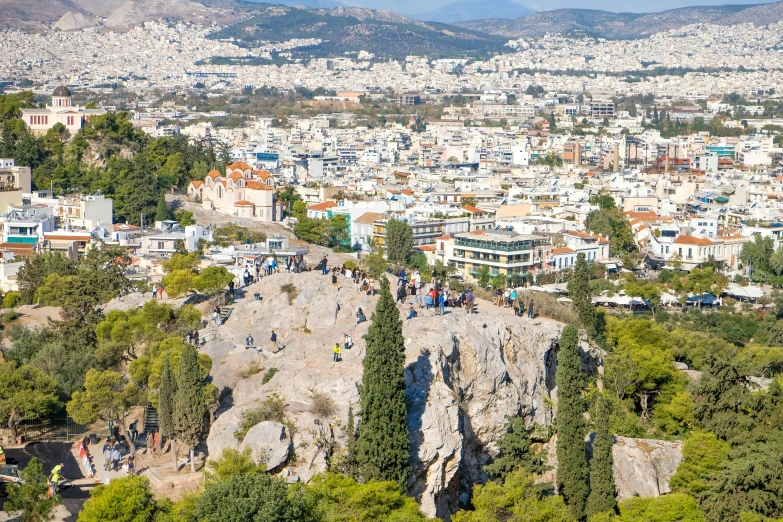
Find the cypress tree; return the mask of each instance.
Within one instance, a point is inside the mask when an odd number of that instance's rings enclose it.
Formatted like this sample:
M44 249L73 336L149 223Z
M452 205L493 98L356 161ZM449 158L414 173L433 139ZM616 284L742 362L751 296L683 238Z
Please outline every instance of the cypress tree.
M177 386L174 403L173 420L173 429L176 439L187 446L190 450L191 470L195 473L195 464L193 458L193 450L197 443L204 426L205 405L203 395L203 380L196 350L192 345L184 345L177 375Z
M161 383L159 388L158 415L160 433L166 437L171 437L173 434L173 418L174 400L176 392L176 382L170 364L170 358L167 353L164 364L161 376Z
M156 207L155 218L156 221L164 221L169 219L171 214L170 209L162 194L159 199Z
M616 491L613 474L613 464L612 447L614 440L608 429L611 406L608 400L601 394L597 400L595 424L596 431L593 443L593 450L589 470L589 481L590 491L587 503L587 513L588 517L598 513L616 511L617 504L616 497Z
M568 285L569 293L582 325L588 332L591 336L595 336L596 312L591 300L591 295L589 285L590 270L584 253L578 253L573 276Z
M561 335L559 345L556 379L558 399L558 407L556 420L557 434L557 456L558 460L557 479L558 491L563 497L574 519L580 520L584 518L586 501L588 494L588 468L586 459L584 438L586 431L584 416L585 406L582 394L583 380L581 373L581 362L578 350L578 333L574 326L566 325Z
M387 277L382 277L380 294L377 307L372 317L372 323L366 335L366 353L363 363L363 375L361 395L361 420L356 448L356 455L362 480L392 481L404 486L409 469L408 462L410 451L407 424L407 410L405 402L405 380L404 376L405 350L399 313L389 289L389 283Z

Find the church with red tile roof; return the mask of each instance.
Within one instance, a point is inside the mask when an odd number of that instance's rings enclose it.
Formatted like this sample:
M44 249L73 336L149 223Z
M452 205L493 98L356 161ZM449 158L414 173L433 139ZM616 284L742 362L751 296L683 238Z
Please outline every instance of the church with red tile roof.
M187 188L188 197L196 200L200 200L204 209L209 210L214 210L240 217L269 222L282 220L282 205L274 199L274 176L266 170L255 170L244 162L234 162L226 167L225 176L216 170L210 171L203 180L193 180Z

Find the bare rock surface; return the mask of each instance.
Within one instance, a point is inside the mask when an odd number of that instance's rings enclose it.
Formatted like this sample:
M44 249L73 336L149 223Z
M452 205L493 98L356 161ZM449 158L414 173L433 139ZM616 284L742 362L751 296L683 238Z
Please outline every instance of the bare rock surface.
M656 497L670 492L669 481L682 460L682 442L671 442L658 440L617 437L612 451L614 462L613 468L617 490L620 499L635 497Z
M234 435L242 421L242 412L258 407L275 394L284 402L292 449L280 474L290 481L307 480L327 469L330 461L346 447L345 427L349 406L358 416L364 340L378 298L357 292L351 282L340 276L338 291L331 286L331 278L314 271L301 274L278 273L246 288L245 295L261 294L260 302L248 297L239 301L225 325L219 327L216 340L211 340L200 350L213 358L212 380L225 394L207 441L210 456L217 459L225 448L254 447L253 439L237 441ZM486 479L481 469L497 453L496 440L503 434L505 417L522 413L530 424L549 426L554 421L556 352L562 324L543 318L530 319L513 316L510 311L479 300L476 315L448 308L445 317L417 307L420 317L403 322L406 353L406 381L412 469L408 486L427 516L446 517L467 500L470 486ZM620 469L619 489L653 495L661 493L678 461L654 440L650 446L629 442L616 445L616 461L623 464ZM659 457L664 460L654 487L643 482L643 476ZM333 363L333 347L336 342L342 347L345 333L353 339L353 348L342 351L342 361ZM251 333L259 350L244 350L244 338ZM586 368L595 367L590 350L583 349ZM356 324L356 311L361 307L369 321ZM296 288L296 294L285 293L281 287L290 284ZM402 318L413 303L399 305ZM279 337L275 346L269 340L273 328ZM638 460L645 463L643 470L633 464ZM259 371L245 372L252 363Z

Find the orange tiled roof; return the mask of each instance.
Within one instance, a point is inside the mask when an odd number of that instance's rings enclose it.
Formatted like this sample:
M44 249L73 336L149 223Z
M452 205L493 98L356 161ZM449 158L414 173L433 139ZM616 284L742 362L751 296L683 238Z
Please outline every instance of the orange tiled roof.
M238 201L233 205L238 206L251 206L255 205L251 202L246 200L242 200Z
M485 211L476 207L471 205L463 204L461 208L471 213L484 213Z
M272 177L272 175L269 171L265 170L254 170L252 174L264 180L266 180L271 177Z
M227 172L235 170L252 170L250 166L243 162L234 162L226 167Z
M684 235L679 235L674 241L674 243L679 244L687 244L706 245L713 244L712 241L706 238L699 238L694 236Z
M219 171L215 170L212 170L208 173L207 177L213 179L213 180L219 177L221 177L221 173Z
M203 185L203 181L198 180L194 180L190 183L195 187L193 188L198 188L202 186Z
M307 210L322 211L328 210L330 208L336 207L339 205L332 201L328 201L320 203L307 207Z
M550 252L554 255L571 253L576 252L572 249L567 247L562 247L560 248L555 248Z
M375 220L382 219L384 216L380 213L371 212L367 212L363 214L358 218L352 221L356 222L372 224Z

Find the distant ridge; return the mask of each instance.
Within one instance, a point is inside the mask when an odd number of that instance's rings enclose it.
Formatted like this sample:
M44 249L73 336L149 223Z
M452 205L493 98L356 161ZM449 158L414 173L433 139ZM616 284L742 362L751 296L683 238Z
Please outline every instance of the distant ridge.
M596 37L613 38L640 38L693 24L704 23L723 25L750 23L757 25L765 25L783 20L783 2L769 4L706 6L687 7L654 13L614 13L606 11L581 9L560 9L535 13L514 20L492 19L477 20L454 23L458 26L509 38L540 37L547 33L569 34L580 33Z
M432 11L413 15L412 18L422 21L431 21L451 24L457 22L473 20L480 18L492 18L515 19L537 12L525 6L510 0L462 0L441 7Z

